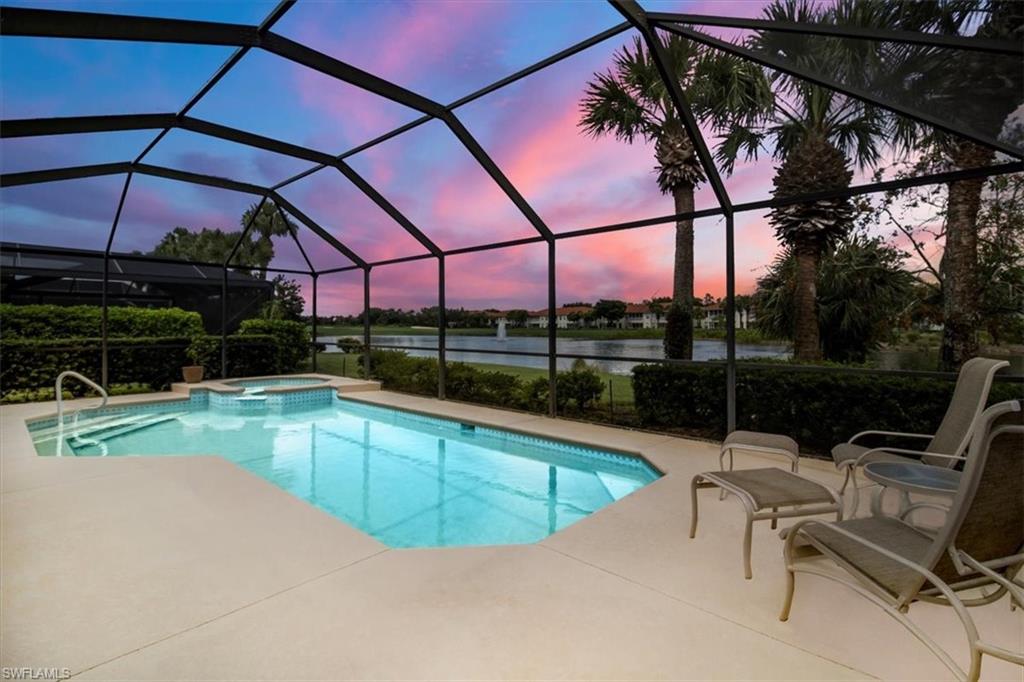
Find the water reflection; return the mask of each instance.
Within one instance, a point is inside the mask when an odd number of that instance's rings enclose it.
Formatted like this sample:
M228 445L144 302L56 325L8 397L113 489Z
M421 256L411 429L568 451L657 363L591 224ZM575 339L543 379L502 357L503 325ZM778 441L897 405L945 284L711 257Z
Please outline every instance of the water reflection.
M457 361L508 365L547 369L547 337L535 337L453 336L446 337L448 361ZM662 339L591 339L557 338L557 349L560 354L623 357L632 360L587 360L589 364L603 371L616 374L629 374L637 362L632 359L655 360L664 358ZM871 354L869 364L880 369L895 370L934 371L938 364L938 350L905 349L884 349ZM411 350L415 347L437 348L437 337L430 335L373 335L373 344L410 348L409 355L420 357L436 357L436 352ZM790 347L783 344L759 344L737 343L737 359L786 359L792 356ZM695 339L694 344L694 361L724 360L726 356L726 343L720 339ZM1024 374L1024 354L985 353L986 357L1009 360L1012 374ZM337 352L337 336L319 336L318 341L327 345L327 352ZM503 354L503 350L544 354L543 358ZM562 357L558 361L559 369L568 369L574 360ZM473 348L495 352L475 353L458 349Z
M543 337L508 337L503 339L487 336L447 336L447 360L532 367L542 369L547 368L548 358L505 354L500 351L527 352L547 354L547 339ZM637 362L631 358L648 359L664 359L662 339L611 339L607 340L558 338L557 349L560 354L591 355L630 358L632 360L588 360L588 363L602 371L619 374L628 374ZM420 357L436 357L436 352L410 350L414 347L437 348L437 336L374 335L371 343L407 348L410 355ZM790 354L788 346L773 344L737 344L737 358L788 358ZM723 339L699 339L694 341L694 360L725 360L727 348ZM319 336L318 341L327 344L328 352L336 351L336 336ZM570 358L558 358L559 369L568 369L574 361ZM458 350L462 348L476 348L495 353L476 353Z

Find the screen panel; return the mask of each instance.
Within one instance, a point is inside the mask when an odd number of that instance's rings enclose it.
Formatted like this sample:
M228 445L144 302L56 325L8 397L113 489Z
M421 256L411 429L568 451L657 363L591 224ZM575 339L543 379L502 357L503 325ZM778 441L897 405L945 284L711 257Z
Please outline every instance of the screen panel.
M132 179L113 244L114 252L138 253L178 259L193 262L224 263L242 231L242 217L246 210L259 201L258 197L242 193L136 174Z
M124 182L123 174L10 187L0 189L0 241L39 245L90 249L103 251L106 246Z
M617 62L626 54L647 54L636 33L621 34L456 110L512 182L556 233L672 214L676 212L672 184L665 193L659 187L657 139L676 116L671 104L662 99L646 97L649 87L632 88L630 70ZM698 183L693 199L697 209L717 206L717 202L707 183ZM628 98L630 111L644 110L643 125L622 122L621 96ZM660 84L655 73L649 85Z
M132 161L154 137L155 131L142 130L104 133L89 133L0 139L0 169L5 173L39 170L86 165Z
M536 230L447 127L439 121L431 121L350 158L351 164L431 239L443 249L460 248L536 235Z
M228 178L261 186L271 186L283 177L297 173L312 167L312 162L180 129L172 129L145 157L146 163L198 173Z
M370 262L425 253L426 249L412 236L335 168L326 168L280 189L282 195L361 258ZM311 251L310 256L317 268L338 267L314 258ZM321 256L319 249L313 248Z
M230 55L233 48L216 46L5 36L0 43L0 82L4 95L0 110L4 119L115 114L177 112Z
M311 148L326 153L337 154L419 116L417 112L344 82L261 50L251 50L239 62L191 112L196 117Z
M474 3L440 0L428 3L409 3L396 1L298 4L280 21L275 30L313 48L438 101L446 104L588 37L623 21L622 16L606 3L527 3L504 0Z

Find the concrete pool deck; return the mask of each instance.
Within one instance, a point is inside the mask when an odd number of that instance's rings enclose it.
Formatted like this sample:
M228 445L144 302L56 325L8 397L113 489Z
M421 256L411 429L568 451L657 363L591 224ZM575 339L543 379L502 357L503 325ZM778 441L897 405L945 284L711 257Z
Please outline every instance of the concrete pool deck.
M951 675L919 642L879 610L834 583L801 574L790 621L776 620L783 593L782 543L766 523L754 525L753 581L743 580L740 558L743 516L736 501L705 492L698 538L688 540L690 477L717 466L718 446L707 443L372 390L344 397L641 454L667 474L663 478L539 543L519 546L394 550L218 456L86 458L36 457L24 420L54 413L53 402L0 407L0 665L9 668L68 668L75 678L112 680L507 679L951 679ZM910 615L963 665L967 650L963 632L950 608L917 603ZM971 611L983 634L1011 649L1024 646L1024 614L1010 611L1006 600ZM1022 668L986 656L982 679L1022 680ZM827 463L803 459L800 472L834 485L839 478ZM737 453L737 467L764 465L770 459ZM110 399L112 403L167 399L166 393Z

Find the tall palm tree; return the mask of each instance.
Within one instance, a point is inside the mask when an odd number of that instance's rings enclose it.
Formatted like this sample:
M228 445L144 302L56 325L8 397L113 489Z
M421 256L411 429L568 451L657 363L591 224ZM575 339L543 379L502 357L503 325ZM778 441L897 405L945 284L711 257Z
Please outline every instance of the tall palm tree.
M654 143L658 187L664 193L673 197L675 212L681 214L693 212L695 189L706 178L693 144L680 119L654 61L640 37L616 51L611 69L596 74L588 85L581 106L581 127L592 136L611 135L630 144L638 138ZM716 127L738 123L734 118L739 114L745 123L770 107L772 94L763 72L754 65L702 47L674 34L662 42L671 65L698 119L712 123ZM693 219L677 220L672 297L674 312L684 313L689 323L672 327L689 331L689 339L665 346L674 348L673 355L685 359L692 358L693 268Z
M247 208L239 221L243 227L249 224L255 211L259 209L252 226L248 239L252 244L251 250L260 256L258 262L262 265L256 272L259 279L266 279L267 267L272 259L274 254L273 238L289 235L292 231L297 230L297 225L289 218L271 201L267 200L261 206L254 203Z
M888 145L900 145L906 138L906 128L876 108L809 82L775 71L770 78L776 93L774 109L759 118L754 126L736 125L726 133L726 140L718 149L718 157L729 171L742 152L748 158L757 156L758 150L768 145L779 162L773 181L773 196L780 199L821 191L840 190L850 186L854 165L863 169L875 165ZM777 207L768 216L780 241L793 251L796 266L793 320L794 359L812 362L822 359L816 280L822 257L853 228L854 209L849 199L830 199ZM849 84L859 85L886 70L885 57L871 41L763 32L748 39L748 47ZM767 20L887 27L898 4L865 0L846 0L826 9L806 0L777 0L763 10Z
M981 312L978 249L978 218L985 178L949 182L945 226L945 246L942 260L943 336L940 354L940 369L955 371L979 351L977 332L981 325ZM993 138L1001 137L1006 122L1024 102L1024 73L1018 60L993 57L987 54L962 51L954 53L933 49L918 51L917 60L925 75L921 80L930 90L928 94L941 110L955 113L958 120L967 122L975 129ZM1024 38L1024 4L1014 0L990 0L956 4L940 13L950 32L961 32L973 19L980 22L975 33L977 37L1020 43ZM992 149L964 139L928 131L931 135L922 135L925 144L937 149L948 169L978 168L992 164L997 155Z

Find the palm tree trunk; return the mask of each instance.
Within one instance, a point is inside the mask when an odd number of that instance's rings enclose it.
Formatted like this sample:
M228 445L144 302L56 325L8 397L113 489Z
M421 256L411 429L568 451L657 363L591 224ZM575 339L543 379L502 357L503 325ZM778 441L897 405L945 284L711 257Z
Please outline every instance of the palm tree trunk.
M690 326L690 332L681 347L682 354L679 359L692 359L692 331L694 287L694 235L692 219L677 220L676 226L672 298L674 303L680 305L687 314ZM694 212L694 186L690 184L679 184L672 190L676 214Z
M985 178L949 183L945 244L941 266L943 277L942 285L944 324L939 364L942 370L957 371L964 362L977 355L979 350L977 331L980 324L978 295L977 254L977 219ZM989 149L964 141L957 145L950 156L957 168L974 168L991 164L995 154Z
M816 362L822 359L816 297L816 281L820 256L819 249L809 245L797 245L795 249L796 271L796 288L794 298L794 359L798 361Z

